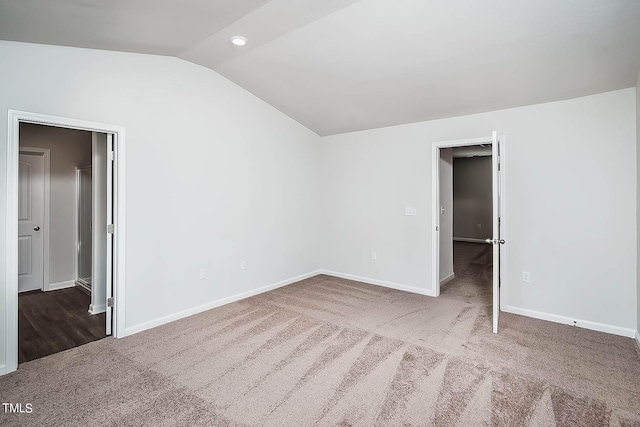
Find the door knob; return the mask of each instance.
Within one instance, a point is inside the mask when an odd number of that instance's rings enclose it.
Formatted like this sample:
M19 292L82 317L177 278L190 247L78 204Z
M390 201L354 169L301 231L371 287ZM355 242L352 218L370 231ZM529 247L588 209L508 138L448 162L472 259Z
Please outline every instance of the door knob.
M505 244L505 240L503 239L494 239L489 238L485 239L485 242L489 244Z
M34 227L35 232L36 231L39 231L41 229L39 228L41 227L38 226Z

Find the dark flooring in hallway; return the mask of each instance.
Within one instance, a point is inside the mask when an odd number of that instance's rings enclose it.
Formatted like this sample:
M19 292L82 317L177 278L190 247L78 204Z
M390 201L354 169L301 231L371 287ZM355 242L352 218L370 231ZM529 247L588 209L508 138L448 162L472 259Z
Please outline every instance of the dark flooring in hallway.
M49 292L35 291L20 293L18 299L18 321L19 331L18 335L19 347L18 362L22 363L40 358L104 338L105 334L105 314L92 315L87 312L90 302L90 296L78 288L74 287Z

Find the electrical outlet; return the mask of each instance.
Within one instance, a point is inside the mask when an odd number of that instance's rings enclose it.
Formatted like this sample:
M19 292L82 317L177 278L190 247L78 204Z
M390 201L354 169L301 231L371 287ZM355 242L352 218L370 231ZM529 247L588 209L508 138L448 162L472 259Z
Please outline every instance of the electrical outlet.
M477 225L477 229L480 229L478 230L482 229L482 224L478 223Z
M207 277L207 269L205 268L201 268L200 271L199 279L201 280L205 280Z
M241 263L241 269L243 270L247 270L248 266L247 260L243 260Z
M377 253L375 252L371 252L371 258L372 260L376 260L377 258Z
M525 283L530 283L531 279L531 273L526 271L523 271L522 274L522 281Z

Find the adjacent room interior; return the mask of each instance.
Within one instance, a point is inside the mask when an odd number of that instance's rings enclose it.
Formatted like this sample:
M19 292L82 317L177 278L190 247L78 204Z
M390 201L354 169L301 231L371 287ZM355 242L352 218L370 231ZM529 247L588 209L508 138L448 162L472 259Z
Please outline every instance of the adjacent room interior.
M441 293L446 294L457 294L471 300L476 300L487 306L492 305L492 280L493 276L492 246L486 242L493 239L492 196L492 153L490 145L472 145L441 150L442 174L449 173L449 179L443 179L441 186L441 239L451 239L451 244L441 245ZM447 196L442 196L446 190Z
M18 363L24 363L106 337L106 313L104 289L106 282L104 275L105 260L92 254L104 254L104 237L98 236L99 230L94 224L100 225L105 214L98 211L106 210L106 193L105 176L106 158L99 153L106 152L106 135L86 131L26 123L21 123L19 131L18 208ZM94 181L93 170L94 164L98 174Z
M640 88L640 3L626 0L536 1L309 0L155 1L0 0L0 397L2 426L81 425L252 425L619 426L640 425ZM44 170L49 157L50 201L25 184L29 172ZM35 196L50 208L49 220L32 216Z

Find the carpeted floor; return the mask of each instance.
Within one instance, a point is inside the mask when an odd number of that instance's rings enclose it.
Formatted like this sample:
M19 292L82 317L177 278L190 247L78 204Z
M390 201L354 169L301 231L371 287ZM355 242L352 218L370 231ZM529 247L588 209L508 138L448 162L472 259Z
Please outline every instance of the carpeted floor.
M640 426L640 352L632 339L502 313L500 335L491 334L489 260L480 245L456 261L456 278L445 286L437 299L326 276L319 276L119 340L109 338L21 365L19 371L0 378L0 401L33 404L32 414L0 414L0 425L111 426L326 426L424 425L445 426Z

